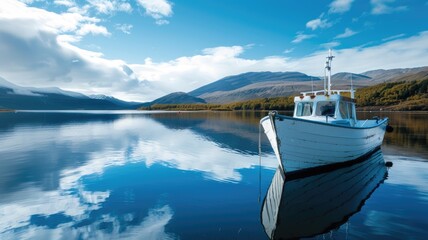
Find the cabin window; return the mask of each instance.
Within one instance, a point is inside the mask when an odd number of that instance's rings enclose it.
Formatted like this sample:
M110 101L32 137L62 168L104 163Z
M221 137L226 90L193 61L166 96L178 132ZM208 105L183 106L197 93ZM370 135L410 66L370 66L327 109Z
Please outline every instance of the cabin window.
M354 110L353 106L353 103L348 102L347 105L349 116L349 118L354 119L354 115L353 108Z
M353 103L349 102L340 102L339 105L339 110L340 114L343 119L354 119Z
M330 116L335 114L335 110L336 104L334 101L321 101L317 103L316 111L316 115L321 116Z
M313 103L311 102L299 102L297 105L296 116L308 116L312 115L313 105Z
M340 102L339 105L339 110L340 114L343 119L348 119L349 117L349 103L345 102Z

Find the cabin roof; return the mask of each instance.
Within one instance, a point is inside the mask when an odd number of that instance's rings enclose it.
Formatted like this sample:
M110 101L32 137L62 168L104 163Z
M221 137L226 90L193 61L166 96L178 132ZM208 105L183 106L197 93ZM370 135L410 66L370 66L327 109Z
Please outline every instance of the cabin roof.
M309 101L315 102L320 101L330 101L328 100L336 101L355 102L355 99L345 96L341 95L341 93L347 93L345 92L351 93L356 91L354 90L331 90L332 94L331 95L325 94L327 93L323 90L319 90L321 91L303 92L294 98L294 102Z

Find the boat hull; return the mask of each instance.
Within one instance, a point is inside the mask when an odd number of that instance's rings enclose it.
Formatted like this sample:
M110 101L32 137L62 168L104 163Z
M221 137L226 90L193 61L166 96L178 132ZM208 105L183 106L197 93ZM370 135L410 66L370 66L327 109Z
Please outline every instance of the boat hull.
M287 172L299 171L329 165L333 165L355 160L377 149L382 143L384 136L386 127L388 123L388 119L380 120L375 125L368 127L355 127L345 126L323 122L319 122L284 116L276 114L272 114L262 119L261 123L278 160L283 169Z

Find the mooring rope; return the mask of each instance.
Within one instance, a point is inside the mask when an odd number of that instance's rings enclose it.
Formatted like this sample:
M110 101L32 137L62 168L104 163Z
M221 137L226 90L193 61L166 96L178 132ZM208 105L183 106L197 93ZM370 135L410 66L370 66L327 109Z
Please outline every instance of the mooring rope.
M258 203L260 203L261 197L261 134L262 126L260 122L259 125L259 137L258 142L259 158L259 190Z

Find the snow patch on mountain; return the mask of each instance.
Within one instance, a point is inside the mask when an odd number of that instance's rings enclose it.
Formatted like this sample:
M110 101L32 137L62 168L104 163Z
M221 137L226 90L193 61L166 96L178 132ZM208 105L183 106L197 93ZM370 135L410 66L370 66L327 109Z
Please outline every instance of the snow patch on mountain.
M93 99L97 99L101 100L112 99L113 97L101 94L95 94L87 96Z
M43 94L55 94L64 95L77 98L89 98L85 95L80 93L69 91L63 90L59 88L55 87L44 88L26 87L19 86L12 83L1 77L0 78L0 88L4 88L9 89L13 92L9 92L9 94L23 95L32 96L36 96L43 97Z
M23 95L34 96L42 96L42 95L35 93L26 88L22 87L21 87L10 82L1 77L0 78L0 88L4 88L9 89L12 91L7 93L12 94Z

